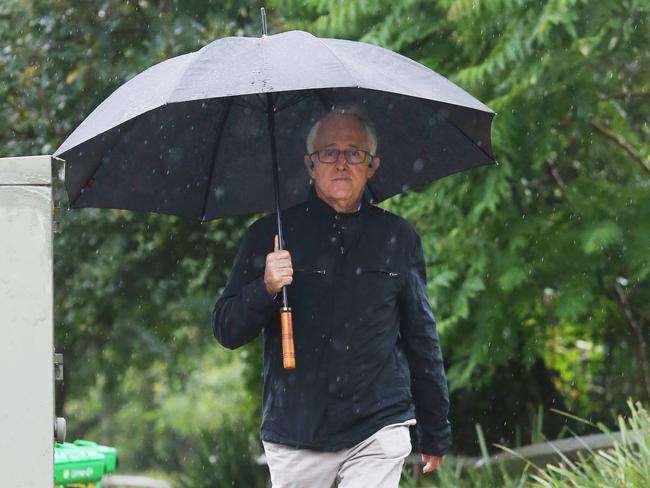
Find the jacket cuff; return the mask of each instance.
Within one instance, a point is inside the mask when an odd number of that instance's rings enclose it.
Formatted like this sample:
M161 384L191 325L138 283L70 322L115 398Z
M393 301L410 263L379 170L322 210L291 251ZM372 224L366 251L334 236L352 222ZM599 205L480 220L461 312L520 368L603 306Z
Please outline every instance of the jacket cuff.
M244 287L243 291L244 293L244 304L252 310L259 312L265 312L273 310L276 303L276 300L266 290L266 286L264 283L264 278L261 276L254 280Z
M449 422L437 429L428 429L424 433L422 429L418 428L418 436L419 452L422 454L438 456L444 456L449 450L452 444L452 436L450 423Z
M245 305L252 310L261 313L272 311L276 303L273 296L269 295L266 289L264 282L263 277L259 277L247 285L243 289L243 297Z

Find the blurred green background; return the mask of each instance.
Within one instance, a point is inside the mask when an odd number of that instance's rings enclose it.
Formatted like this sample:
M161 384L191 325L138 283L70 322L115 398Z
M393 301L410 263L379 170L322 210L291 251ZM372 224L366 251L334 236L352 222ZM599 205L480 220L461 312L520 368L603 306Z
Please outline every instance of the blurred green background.
M429 291L442 340L450 388L456 454L478 454L475 424L481 424L487 442L518 446L542 434L553 439L569 427L582 434L590 427L548 412L551 407L614 426L614 413L625 411L628 397L650 402L648 351L650 322L650 10L647 1L521 0L354 0L214 1L200 0L3 0L0 4L0 157L52 153L71 131L119 85L156 62L197 49L215 39L231 35L260 36L259 7L267 7L270 34L300 28L319 36L363 40L403 53L446 76L496 111L492 140L499 165L451 176L383 205L414 223L421 233L428 262ZM122 472L160 472L184 486L254 485L252 458L261 451L257 435L260 411L261 351L258 341L236 352L225 351L213 339L208 315L224 284L242 232L255 217L230 219L202 224L166 216L111 210L67 210L63 199L55 242L55 346L65 357L65 383L57 393L57 412L68 417L68 438L87 438L119 448Z

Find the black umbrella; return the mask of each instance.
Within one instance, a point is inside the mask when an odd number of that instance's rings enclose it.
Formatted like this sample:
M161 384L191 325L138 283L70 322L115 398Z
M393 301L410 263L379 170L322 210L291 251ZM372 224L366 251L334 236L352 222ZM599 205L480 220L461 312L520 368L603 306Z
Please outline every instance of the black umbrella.
M394 52L369 44L336 39L322 39L299 30L259 38L231 37L217 40L196 51L156 64L125 83L95 109L54 153L65 161L65 182L71 207L99 207L143 210L207 220L239 214L276 211L281 246L281 209L305 201L310 183L303 165L306 133L313 123L332 108L353 105L359 106L376 127L383 164L366 188L375 203L416 186L470 168L494 162L489 134L494 112L459 87L428 68ZM283 289L283 326L291 323L287 295Z

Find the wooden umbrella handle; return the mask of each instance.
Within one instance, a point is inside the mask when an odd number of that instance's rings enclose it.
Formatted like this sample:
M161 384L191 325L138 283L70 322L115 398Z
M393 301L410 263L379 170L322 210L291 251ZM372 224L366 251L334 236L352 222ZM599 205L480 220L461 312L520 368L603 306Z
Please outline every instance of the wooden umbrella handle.
M287 307L282 307L280 310L282 342L283 358L283 365L285 369L295 369L296 365L295 360L295 354L292 323L292 315L291 308Z

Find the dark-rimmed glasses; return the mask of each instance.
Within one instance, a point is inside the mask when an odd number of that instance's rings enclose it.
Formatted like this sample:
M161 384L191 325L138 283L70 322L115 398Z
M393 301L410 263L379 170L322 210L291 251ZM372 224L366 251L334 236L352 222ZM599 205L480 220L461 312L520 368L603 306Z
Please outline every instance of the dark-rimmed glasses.
M327 148L312 152L309 156L312 160L314 155L316 155L319 162L326 164L332 164L337 162L340 154L343 153L346 161L350 164L360 164L366 162L368 157L375 157L370 152L358 149L348 149L342 150L334 148Z

